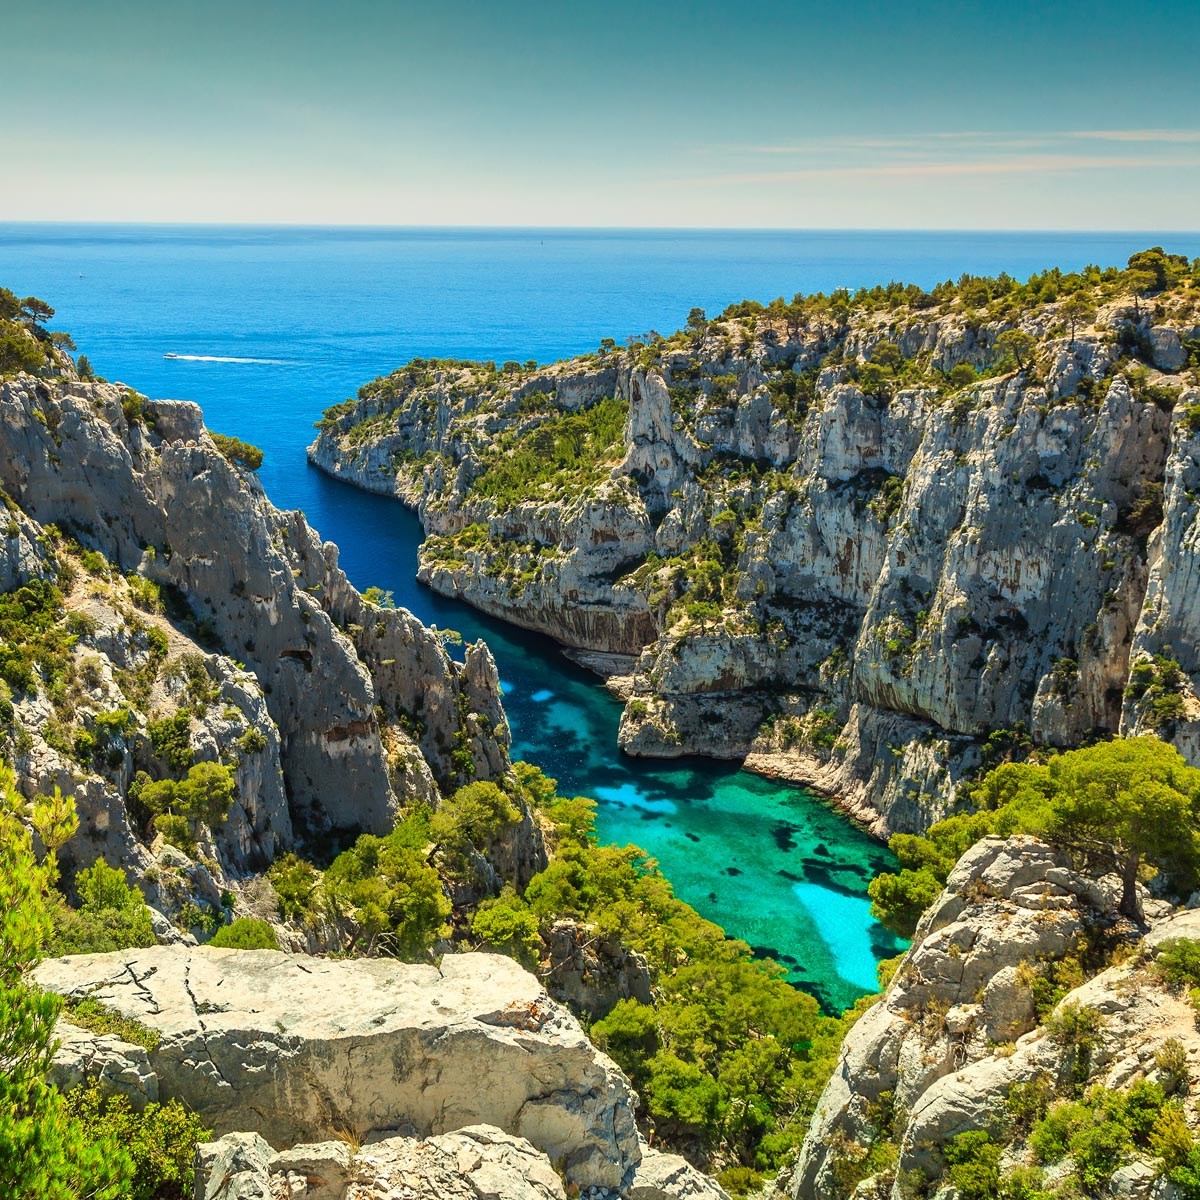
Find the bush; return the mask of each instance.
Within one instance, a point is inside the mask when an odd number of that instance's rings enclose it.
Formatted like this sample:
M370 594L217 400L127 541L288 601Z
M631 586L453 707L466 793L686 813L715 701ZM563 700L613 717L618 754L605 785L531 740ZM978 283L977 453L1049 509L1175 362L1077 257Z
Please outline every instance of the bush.
M240 754L247 756L263 751L267 745L267 737L259 729L250 727L236 740L236 745Z
M268 869L267 876L277 895L281 911L289 918L304 917L312 912L314 898L320 882L319 874L313 865L289 852L275 860Z
M147 727L154 754L174 771L186 771L194 762L194 753L190 740L190 715L185 711L179 711L174 716L150 722Z
M128 885L123 872L110 867L101 859L92 866L79 872L75 882L81 898L80 909L72 909L59 899L52 911L52 930L46 946L47 953L54 955L107 952L126 948L152 946L156 943L148 907L140 891Z
M142 1112L135 1112L125 1096L104 1097L94 1088L79 1088L66 1095L65 1107L82 1137L96 1145L118 1144L132 1161L132 1177L121 1194L128 1200L191 1200L194 1179L193 1162L197 1143L208 1139L211 1131L204 1127L199 1117L174 1099L165 1104L149 1103Z
M46 365L45 357L35 341L17 331L8 322L0 322L0 377L6 376L22 372L35 373Z
M140 395L131 389L127 389L122 400L121 406L123 415L130 426L138 424L144 420L149 421L150 415L146 407L147 403L146 397Z
M232 805L235 791L234 768L228 765L202 761L191 766L185 779L179 781L165 780L143 783L138 792L137 799L148 811L156 815L156 827L163 831L169 823L173 828L176 823L163 821L163 815L176 817L187 822L202 822L213 827L225 820Z
M540 942L538 921L515 891L506 887L499 897L482 901L472 918L471 927L472 934L488 945L509 955L529 968L535 966Z
M161 1040L161 1034L134 1019L125 1017L115 1010L93 999L69 1000L65 1006L64 1015L72 1024L102 1036L110 1035L140 1046L149 1052L157 1048Z
M997 1193L1000 1179L999 1164L1003 1147L997 1143L985 1131L970 1131L957 1136L945 1148L944 1153L949 1169L950 1180L963 1200L993 1200Z
M717 1124L721 1105L720 1090L716 1080L695 1062L687 1062L670 1052L662 1051L655 1055L649 1063L649 1081L646 1086L645 1103L650 1115L666 1126L668 1132L677 1135L704 1135Z
M256 471L261 467L264 456L262 449L236 438L209 431L210 435L219 452L231 463Z
M238 918L228 925L222 926L207 944L219 948L279 950L276 932L268 922L251 918Z
M495 783L478 781L462 786L449 798L443 801L433 816L430 829L433 840L445 851L460 858L470 849L482 849L490 845L504 828L521 820L520 810L510 797Z
M1200 988L1200 940L1178 937L1167 939L1158 944L1152 967L1154 974L1168 987L1174 990L1191 990Z
M92 1200L113 1200L126 1195L135 1168L121 1140L103 1131L85 1131L71 1114L62 1096L45 1082L54 1047L54 1028L63 1002L56 997L27 987L27 974L50 927L44 898L50 883L49 867L36 864L29 832L22 820L25 806L6 767L0 766L0 1061L5 1067L0 1073L0 1195L21 1200L70 1200L85 1194Z
M446 920L452 911L437 873L426 861L431 825L427 808L408 815L387 837L361 836L350 849L339 855L325 872L321 890L336 913L355 922L354 946L365 953L384 952L412 961L426 957L436 940L447 932Z
M168 812L154 817L154 829L161 835L166 843L173 846L190 857L195 857L198 851L198 843L190 823L185 817Z

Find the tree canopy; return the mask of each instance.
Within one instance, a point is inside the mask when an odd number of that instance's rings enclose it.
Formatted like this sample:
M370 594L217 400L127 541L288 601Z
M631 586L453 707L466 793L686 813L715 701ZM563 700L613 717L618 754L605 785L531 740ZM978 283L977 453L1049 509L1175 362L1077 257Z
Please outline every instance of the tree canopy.
M22 801L14 789L11 771L0 765L0 1061L5 1067L0 1073L0 1193L15 1200L69 1200L85 1195L104 1200L127 1194L134 1166L123 1147L114 1139L90 1140L71 1118L61 1095L44 1081L53 1051L55 1026L62 1000L28 986L27 975L50 928L45 898L51 870L35 861L29 832L21 821Z
M1167 873L1180 891L1193 885L1200 862L1200 770L1189 766L1174 747L1152 736L1109 741L1054 756L1047 764L1008 763L991 770L970 793L973 811L957 814L933 825L925 836L895 835L890 843L902 866L900 873L880 875L870 886L874 915L895 932L911 933L922 911L933 901L959 856L987 834L1029 833L1065 847L1099 869L1119 871L1122 881L1121 912L1135 922L1143 921L1137 882L1145 868Z

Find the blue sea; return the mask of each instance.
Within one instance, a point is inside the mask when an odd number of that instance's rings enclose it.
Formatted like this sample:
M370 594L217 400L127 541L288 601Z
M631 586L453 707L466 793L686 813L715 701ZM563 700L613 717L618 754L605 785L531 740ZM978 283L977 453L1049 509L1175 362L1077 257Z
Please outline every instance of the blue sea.
M570 664L549 641L505 627L415 584L420 527L400 505L327 479L308 466L303 453L322 410L414 356L549 361L595 348L600 339L674 330L696 304L714 314L733 301L904 280L927 287L962 273L1027 275L1050 265L1123 264L1130 253L1153 244L1194 256L1200 254L1199 234L924 233L272 228L0 224L0 283L21 295L35 294L58 309L50 327L70 331L99 374L151 395L198 401L211 428L252 441L266 451L260 477L277 506L302 509L323 536L340 544L343 565L357 586L380 585L423 619L489 641L499 665L517 753L558 778L561 792L595 796L604 840L642 846L660 865L680 896L759 952L785 964L793 981L836 1012L875 987L875 964L901 946L869 916L866 884L892 861L887 851L814 796L703 759L657 763L626 758L615 747L619 707L592 676Z

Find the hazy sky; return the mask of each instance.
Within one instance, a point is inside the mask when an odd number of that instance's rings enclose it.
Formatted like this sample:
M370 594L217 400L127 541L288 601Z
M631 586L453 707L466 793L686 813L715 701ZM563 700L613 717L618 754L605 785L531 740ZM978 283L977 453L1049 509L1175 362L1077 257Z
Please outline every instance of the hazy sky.
M69 0L40 4L0 0L0 74L7 99L0 129L0 219L207 221L404 224L1193 229L1200 225L1200 0L964 0L630 3L321 0Z

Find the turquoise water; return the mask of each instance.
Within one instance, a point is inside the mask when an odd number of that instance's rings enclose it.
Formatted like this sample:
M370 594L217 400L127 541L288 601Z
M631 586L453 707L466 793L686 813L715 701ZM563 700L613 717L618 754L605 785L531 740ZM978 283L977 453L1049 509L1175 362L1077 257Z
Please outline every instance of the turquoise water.
M99 373L153 395L201 402L211 428L253 441L267 452L261 478L276 505L303 509L316 529L342 547L342 563L355 584L387 587L422 619L488 639L500 667L516 751L559 779L561 790L598 798L600 834L609 842L639 844L658 860L680 896L735 935L787 965L794 981L836 1011L875 986L874 964L898 946L869 916L865 887L891 861L886 851L812 796L704 759L657 763L622 757L615 743L619 707L589 674L570 664L547 640L513 630L418 586L413 578L420 526L400 505L329 480L307 466L303 452L322 408L353 393L359 383L419 355L547 361L595 347L601 338L675 329L696 303L714 313L731 301L903 279L927 286L960 272L1026 274L1050 264L1121 263L1132 251L1159 241L1175 252L1200 253L1198 235L837 233L615 231L355 230L0 225L0 284L47 300L59 310L52 326L70 330Z

